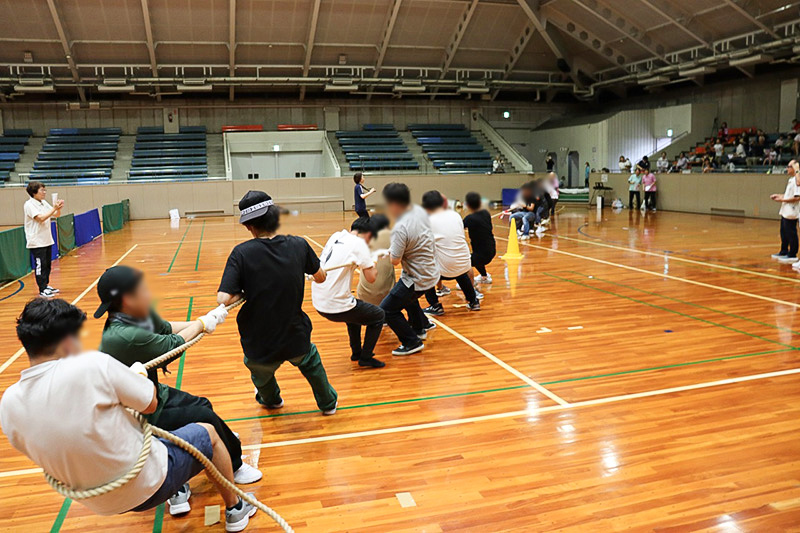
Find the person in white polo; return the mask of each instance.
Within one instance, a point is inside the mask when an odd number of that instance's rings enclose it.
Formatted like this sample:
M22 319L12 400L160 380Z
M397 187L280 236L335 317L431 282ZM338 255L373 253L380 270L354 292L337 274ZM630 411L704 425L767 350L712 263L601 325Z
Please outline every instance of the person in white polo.
M34 270L40 296L50 298L60 291L50 286L49 281L51 269L52 249L54 242L51 231L50 219L54 216L60 216L64 204L64 200L58 200L53 207L45 200L47 192L44 184L38 181L31 181L27 186L26 191L31 198L24 203L24 228L27 246L34 258Z
M780 251L771 257L782 263L798 263L798 218L800 218L800 182L800 163L792 159L786 168L789 178L784 194L773 194L770 198L774 201L781 203L779 212L781 219L780 229L781 247Z

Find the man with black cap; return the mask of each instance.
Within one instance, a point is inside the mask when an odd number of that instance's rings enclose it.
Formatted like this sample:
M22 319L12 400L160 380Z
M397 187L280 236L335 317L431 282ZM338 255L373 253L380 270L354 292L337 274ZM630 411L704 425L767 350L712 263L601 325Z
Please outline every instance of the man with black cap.
M152 296L141 272L124 264L107 269L98 281L97 290L101 303L93 316L98 319L108 312L99 350L110 355L127 366L141 365L185 343L203 332L212 333L218 324L223 322L228 314L223 305L192 322L169 322L161 318L152 308ZM155 368L147 372L148 377L156 386L158 402L155 412L148 416L150 423L169 431L177 429L191 423L206 423L213 426L230 455L236 483L245 484L252 483L262 478L261 472L242 461L241 443L237 437L219 416L215 413L209 400L159 383L158 372ZM181 514L190 511L188 484L181 491L169 499L171 515Z
M281 213L268 194L260 191L250 191L239 201L240 221L248 230L253 238L238 245L230 252L218 291L218 304L228 305L242 298L247 298L238 314L237 320L245 362L257 391L256 401L271 410L284 407L274 372L286 361L299 368L313 390L317 405L324 415L333 415L336 411L338 395L329 382L318 351L310 339L312 327L310 319L302 310L306 274L312 276L317 283L324 283L326 276L318 258L307 242L300 237L277 234Z

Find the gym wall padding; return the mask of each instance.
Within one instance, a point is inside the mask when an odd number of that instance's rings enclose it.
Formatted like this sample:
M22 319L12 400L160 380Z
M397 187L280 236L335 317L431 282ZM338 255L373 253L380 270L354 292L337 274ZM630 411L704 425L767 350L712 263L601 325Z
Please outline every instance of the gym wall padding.
M57 241L59 254L63 256L76 247L74 220L74 214L69 214L56 218L56 224L58 232L58 237Z
M26 246L26 237L22 226L1 232L0 233L0 281L12 280L25 275L31 270L30 259L30 254Z
M74 216L75 240L76 247L82 246L91 241L102 234L98 209L93 209L84 213Z
M103 233L121 230L124 224L124 207L122 202L113 204L102 206L103 229Z

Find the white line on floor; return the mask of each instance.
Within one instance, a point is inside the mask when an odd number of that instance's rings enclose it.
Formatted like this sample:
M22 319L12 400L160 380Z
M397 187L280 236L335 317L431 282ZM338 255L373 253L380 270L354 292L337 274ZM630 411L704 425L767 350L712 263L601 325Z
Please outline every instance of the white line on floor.
M0 373L4 372L8 367L12 364L24 353L24 349L21 348L16 352L6 361L0 366ZM101 277L99 275L80 295L71 302L73 306L78 303L85 295L95 287ZM123 261L138 245L134 244L131 248L112 264L109 268L117 265Z
M567 330L579 330L583 329L583 326L571 326L573 327L568 327Z
M400 504L402 508L416 507L416 503L411 493L407 492L402 492L395 495Z

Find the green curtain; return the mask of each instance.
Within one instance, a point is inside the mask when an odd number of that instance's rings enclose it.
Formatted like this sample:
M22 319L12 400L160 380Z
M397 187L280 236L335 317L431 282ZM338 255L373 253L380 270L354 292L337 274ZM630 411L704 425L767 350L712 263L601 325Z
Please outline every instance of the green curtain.
M63 256L73 249L75 248L74 214L68 214L57 218L56 222L58 234L58 240L59 254Z
M26 247L26 240L23 227L20 227L0 232L0 281L6 281L18 278L26 274L31 270L30 253Z
M103 234L122 229L124 222L123 203L115 203L117 204L104 205L102 208Z
M126 224L130 219L130 200L128 199L124 199L123 201L122 199L123 211L123 220Z

